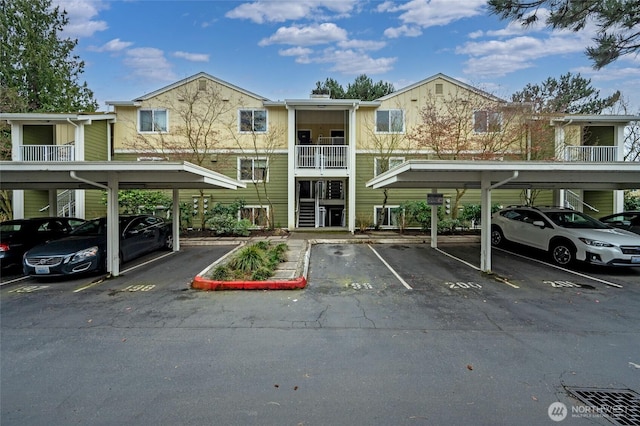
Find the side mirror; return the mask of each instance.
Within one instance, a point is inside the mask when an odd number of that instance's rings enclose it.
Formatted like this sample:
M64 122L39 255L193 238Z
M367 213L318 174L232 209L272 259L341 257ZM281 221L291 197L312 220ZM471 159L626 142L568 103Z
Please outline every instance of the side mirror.
M545 223L542 221L538 221L540 220L532 222L533 225L538 227L542 229L545 228Z

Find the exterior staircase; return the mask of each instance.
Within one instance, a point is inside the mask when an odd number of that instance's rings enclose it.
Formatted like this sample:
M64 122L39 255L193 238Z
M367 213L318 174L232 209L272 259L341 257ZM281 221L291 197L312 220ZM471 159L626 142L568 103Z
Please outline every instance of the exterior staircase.
M298 218L298 227L308 227L315 228L315 203L312 201L300 201L299 205Z

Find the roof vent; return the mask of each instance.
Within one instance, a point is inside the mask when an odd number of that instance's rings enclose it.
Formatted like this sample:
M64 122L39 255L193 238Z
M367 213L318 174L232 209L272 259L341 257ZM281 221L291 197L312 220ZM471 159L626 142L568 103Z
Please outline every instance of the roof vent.
M330 98L330 90L328 89L313 89L311 93L311 98L322 98L326 99Z

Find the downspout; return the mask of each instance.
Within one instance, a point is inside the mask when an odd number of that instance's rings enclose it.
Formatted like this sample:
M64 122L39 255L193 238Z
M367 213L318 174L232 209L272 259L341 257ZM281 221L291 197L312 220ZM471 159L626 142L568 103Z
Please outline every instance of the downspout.
M78 176L77 175L75 171L70 171L70 177L75 180L86 183L92 186L98 187L109 191L109 187L105 185L95 182L89 180Z
M488 190L492 190L504 185L512 180L516 179L519 175L519 171L515 170L512 176L507 178L488 187Z

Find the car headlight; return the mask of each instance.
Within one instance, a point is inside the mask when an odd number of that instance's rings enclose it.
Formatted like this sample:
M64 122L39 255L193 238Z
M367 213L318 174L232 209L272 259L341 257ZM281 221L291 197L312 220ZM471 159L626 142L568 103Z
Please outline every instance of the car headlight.
M595 247L614 247L614 245L603 241L589 239L587 238L580 238L578 239L587 245Z
M98 253L98 249L97 245L92 247L88 248L77 252L71 257L70 262L78 262L84 260L84 259L96 256Z

